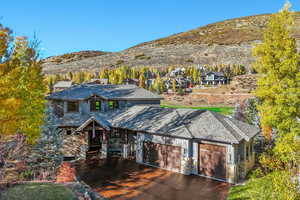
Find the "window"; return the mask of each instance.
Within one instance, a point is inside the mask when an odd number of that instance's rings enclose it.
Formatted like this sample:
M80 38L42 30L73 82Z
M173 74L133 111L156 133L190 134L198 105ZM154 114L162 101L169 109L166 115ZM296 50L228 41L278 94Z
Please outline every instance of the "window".
M71 135L72 133L72 131L71 130L67 130L66 133L67 135Z
M206 80L214 80L215 78L214 79L214 74L209 74L207 75L206 76Z
M92 112L101 111L101 100L91 100L90 103L90 109Z
M77 102L68 102L67 105L67 112L79 112L79 103Z
M119 108L118 102L116 101L108 101L108 107L111 109L115 109Z

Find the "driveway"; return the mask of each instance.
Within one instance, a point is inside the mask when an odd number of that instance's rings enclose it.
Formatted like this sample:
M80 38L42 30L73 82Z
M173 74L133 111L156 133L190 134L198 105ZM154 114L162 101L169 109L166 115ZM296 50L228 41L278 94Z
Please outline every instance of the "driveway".
M221 200L226 199L230 184L225 183L212 180L197 176L188 176L138 164L133 161L114 158L114 159L88 161L77 163L77 173L82 180L103 196L110 199L117 200L186 200Z

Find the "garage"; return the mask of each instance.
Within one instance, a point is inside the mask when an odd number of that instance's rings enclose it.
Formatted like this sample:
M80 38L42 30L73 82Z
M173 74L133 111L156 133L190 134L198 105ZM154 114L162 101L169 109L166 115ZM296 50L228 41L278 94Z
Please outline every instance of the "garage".
M210 144L205 144L201 143L200 145L199 143L199 157L198 166L199 174L206 176L215 178L217 179L226 180L226 148L225 146Z
M170 145L161 144L150 142L143 142L143 162L147 164L179 172L181 168L181 147Z

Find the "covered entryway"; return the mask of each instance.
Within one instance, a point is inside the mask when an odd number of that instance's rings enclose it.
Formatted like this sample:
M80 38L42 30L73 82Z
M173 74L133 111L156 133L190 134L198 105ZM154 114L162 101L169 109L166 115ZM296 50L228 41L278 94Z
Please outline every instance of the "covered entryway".
M202 144L199 144L199 154L198 166L199 174L206 176L211 177L222 180L226 180L226 147L224 146L212 144L206 144L200 143Z
M179 172L181 169L181 147L171 145L167 145L150 142L144 142L143 145L143 162L150 165L155 166L174 171Z

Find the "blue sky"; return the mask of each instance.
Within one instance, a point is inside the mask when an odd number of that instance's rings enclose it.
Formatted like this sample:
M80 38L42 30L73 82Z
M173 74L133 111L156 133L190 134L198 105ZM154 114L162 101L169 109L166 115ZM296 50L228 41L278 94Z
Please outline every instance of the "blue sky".
M23 1L19 0L1 1L0 10L0 23L13 29L15 35L24 35L32 37L35 32L41 41L42 52L44 57L82 50L120 51L142 42L148 41L196 28L200 26L219 21L232 18L257 14L277 12L283 5L285 0L212 0L208 1L198 0L107 0L29 0ZM299 0L292 0L293 10L299 10L300 4Z

